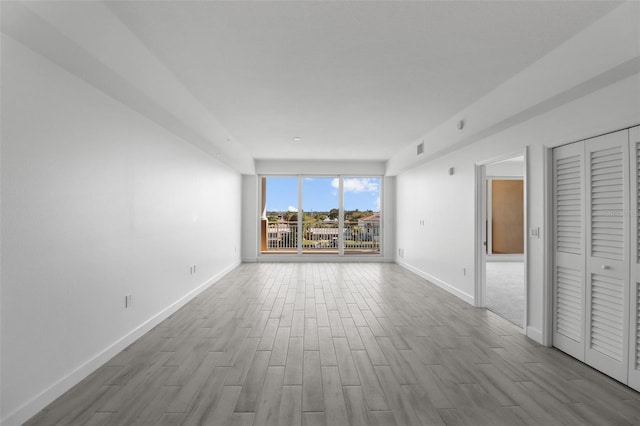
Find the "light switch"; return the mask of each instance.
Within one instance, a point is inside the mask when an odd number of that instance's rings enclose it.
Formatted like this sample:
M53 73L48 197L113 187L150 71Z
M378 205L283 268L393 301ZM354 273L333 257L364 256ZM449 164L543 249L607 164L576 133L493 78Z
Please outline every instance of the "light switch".
M530 227L529 230L529 236L532 238L540 238L540 228L538 227Z

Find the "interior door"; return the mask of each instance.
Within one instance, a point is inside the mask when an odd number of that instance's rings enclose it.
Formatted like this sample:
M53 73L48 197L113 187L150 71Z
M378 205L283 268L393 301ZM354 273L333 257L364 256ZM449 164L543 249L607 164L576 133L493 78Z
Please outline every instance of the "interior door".
M553 149L553 179L554 255L553 278L554 289L553 300L553 340L554 346L580 360L584 360L585 310L585 282L584 267L585 263L584 242L585 225L584 214L584 184L585 180L584 159L584 143L575 143Z
M628 385L640 391L640 127L630 128L630 163L631 177L630 182L631 192L631 209L630 213L631 241L631 272L629 300L630 320L629 370Z
M629 292L629 238L630 234L629 221L629 154L628 131L621 131L585 141L587 214L586 293L586 335L585 362L618 380L626 382L628 369L629 307L627 296Z
M491 184L492 188L491 193L491 215L492 227L491 250L492 254L524 254L524 181L521 179L492 179Z

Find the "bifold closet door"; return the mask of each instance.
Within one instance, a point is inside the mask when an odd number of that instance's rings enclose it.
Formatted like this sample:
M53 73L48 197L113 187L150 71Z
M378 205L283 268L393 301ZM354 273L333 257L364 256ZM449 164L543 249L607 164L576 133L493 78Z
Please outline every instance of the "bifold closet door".
M630 141L631 197L631 208L629 212L631 233L631 270L629 300L630 317L629 348L629 364L628 385L640 391L640 127L630 128L629 137Z
M585 334L585 267L585 241L584 196L585 190L584 143L574 143L553 149L553 155L554 243L554 267L553 276L554 286L553 309L553 338L554 346L580 360L584 360L585 346L584 338Z
M586 187L586 238L586 333L585 362L620 381L627 383L629 352L629 305L628 300L629 290L630 240L629 211L629 131L620 131L585 141Z

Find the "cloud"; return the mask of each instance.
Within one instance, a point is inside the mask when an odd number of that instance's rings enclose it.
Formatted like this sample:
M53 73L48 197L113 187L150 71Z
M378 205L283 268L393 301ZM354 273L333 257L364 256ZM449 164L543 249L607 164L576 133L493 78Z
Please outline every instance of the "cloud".
M345 178L343 181L344 192L379 192L379 179L363 178ZM339 182L336 177L332 182L332 187L338 188Z
M287 211L290 212L297 212L298 210L297 208L293 206L289 206Z

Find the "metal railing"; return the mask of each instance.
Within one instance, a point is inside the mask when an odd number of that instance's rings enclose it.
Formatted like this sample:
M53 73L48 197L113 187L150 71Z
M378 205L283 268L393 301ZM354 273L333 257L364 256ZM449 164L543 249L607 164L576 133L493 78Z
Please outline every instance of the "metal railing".
M352 251L356 251L360 253L380 253L380 221L345 221L343 228L343 245L345 253ZM313 249L337 252L340 243L338 221L304 221L302 225L302 249ZM289 251L296 250L298 246L298 221L282 221L275 222L269 222L267 228L267 236L268 240L267 251Z
M268 244L267 243L268 250L289 249L293 249L297 248L297 236L298 232L297 225L297 221L281 221L277 222L268 222L267 232Z

